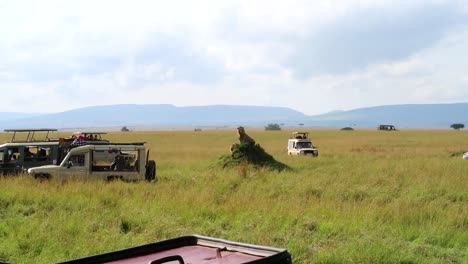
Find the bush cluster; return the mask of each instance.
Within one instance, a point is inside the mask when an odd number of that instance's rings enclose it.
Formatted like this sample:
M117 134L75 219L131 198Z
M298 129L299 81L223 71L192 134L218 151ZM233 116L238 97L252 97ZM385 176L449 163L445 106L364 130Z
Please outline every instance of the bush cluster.
M271 123L273 124L268 124L265 128L266 131L277 131L281 130L281 129L280 125L275 123L276 124Z

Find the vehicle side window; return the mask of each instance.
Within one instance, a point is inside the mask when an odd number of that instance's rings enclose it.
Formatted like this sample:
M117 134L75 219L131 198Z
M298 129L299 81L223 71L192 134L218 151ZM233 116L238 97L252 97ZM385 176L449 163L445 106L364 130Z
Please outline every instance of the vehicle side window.
M45 161L50 160L50 154L51 152L49 147L35 146L28 146L24 147L24 160L27 161Z
M4 155L5 151L4 153L4 150L0 150L0 163L3 163Z
M92 154L93 159L92 164L92 171L138 171L138 164L139 151L125 151L123 152L118 150L114 151L110 151L94 150Z
M7 151L7 161L10 162L18 162L16 161L20 160L21 156L20 152L18 148L8 148Z
M37 153L37 147L33 146L29 147L25 147L24 150L24 160L27 161L33 160Z
M71 161L73 166L84 166L85 160L85 156L84 154L80 154L78 155L74 155L70 156L70 157L69 161Z
M51 153L50 148L39 147L38 149L37 147L37 159L40 161L50 160L50 157Z

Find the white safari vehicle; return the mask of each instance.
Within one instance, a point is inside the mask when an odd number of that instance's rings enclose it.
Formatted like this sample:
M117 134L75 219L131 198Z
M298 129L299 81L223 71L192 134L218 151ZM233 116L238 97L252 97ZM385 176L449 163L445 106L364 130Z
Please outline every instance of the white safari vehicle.
M288 154L291 155L310 155L314 157L318 157L318 151L317 149L312 143L308 136L308 132L293 132L289 140L288 141Z
M55 178L63 179L74 178L83 178L111 180L118 179L131 181L142 180L146 180L150 181L156 179L156 162L153 160L148 160L149 152L145 148L144 143L106 143L104 144L94 144L86 145L74 148L69 151L63 160L60 165L47 165L28 169L28 173L36 178L42 179Z

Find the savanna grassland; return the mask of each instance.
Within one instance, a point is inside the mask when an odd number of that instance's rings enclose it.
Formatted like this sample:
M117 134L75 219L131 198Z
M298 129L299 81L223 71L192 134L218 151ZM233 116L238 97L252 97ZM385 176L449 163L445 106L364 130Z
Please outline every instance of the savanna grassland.
M158 181L137 183L89 181L37 181L27 176L0 178L0 260L15 263L52 263L139 245L189 234L198 234L249 243L285 248L292 254L294 263L468 263L468 160L461 160L461 153L468 150L468 131L401 131L395 132L318 130L309 132L320 151L319 158L287 156L285 149L289 132L246 131L269 153L292 169L280 172L244 167L221 169L216 162L237 139L235 129L221 131L133 132L108 134L111 141L146 141L152 157L157 160ZM0 141L10 138L2 133Z

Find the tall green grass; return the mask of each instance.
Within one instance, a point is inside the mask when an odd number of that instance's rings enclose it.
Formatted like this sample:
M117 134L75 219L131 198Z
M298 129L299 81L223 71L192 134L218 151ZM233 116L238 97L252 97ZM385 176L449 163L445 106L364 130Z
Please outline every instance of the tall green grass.
M236 131L190 131L110 133L107 137L114 141L145 141L151 150L150 154L157 162L158 181L150 183L105 182L93 180L67 181L55 180L39 182L27 176L0 178L0 260L16 263L51 263L143 244L193 233L250 243L286 248L292 253L294 263L468 263L468 161L462 160L459 154L468 149L468 133L460 131L403 131L395 132L310 130L314 145L319 146L319 158L288 156L286 150L289 131L247 131L275 159L289 166L291 170L279 172L260 168L256 169L242 166L226 169L217 166L218 157L229 152L230 145L236 142ZM0 140L8 136L1 134Z

